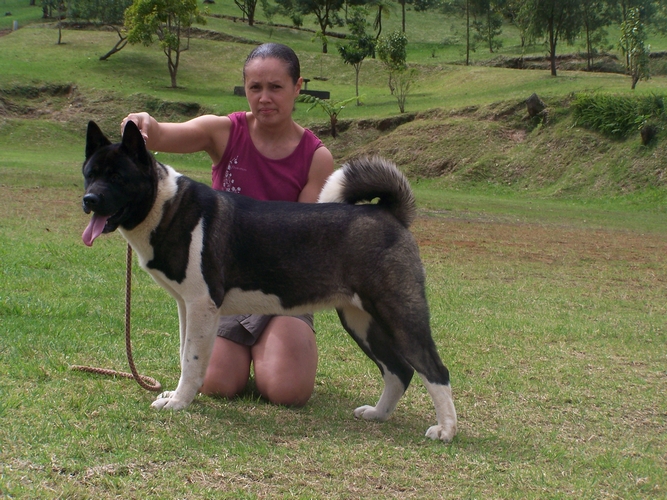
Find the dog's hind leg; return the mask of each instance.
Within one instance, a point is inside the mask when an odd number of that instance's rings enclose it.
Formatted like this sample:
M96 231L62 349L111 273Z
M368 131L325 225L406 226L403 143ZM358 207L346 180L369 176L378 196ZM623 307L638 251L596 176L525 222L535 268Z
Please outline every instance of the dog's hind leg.
M453 401L451 387L449 384L444 385L430 382L424 376L420 374L428 391L432 398L436 409L436 416L438 424L430 427L425 434L428 438L435 439L439 439L446 442L450 442L456 434L457 426L457 417L455 407Z
M427 437L447 442L451 441L456 433L457 418L450 385L449 372L442 362L432 337L430 328L428 307L425 300L418 302L413 300L408 316L404 311L398 311L387 304L375 303L372 307L377 318L376 331L370 328L368 341L373 351L390 350L396 358L418 373L424 382L434 404L438 424L429 428L426 433ZM399 297L392 303L406 303L408 299Z
M386 421L397 406L398 402L410 384L414 371L401 357L397 355L388 343L384 341L386 336L379 326L368 313L354 306L348 306L337 311L344 327L370 359L374 361L380 370L385 384L381 397L375 406L366 405L356 408L354 412L355 417L369 420Z
M208 299L197 303L186 304L185 309L186 329L181 350L181 376L176 390L162 393L151 405L155 408L162 408L176 410L182 409L188 406L196 396L203 382L206 371L212 352L215 339L215 332L218 319L217 308L213 302Z
M420 328L416 325L412 325L418 333L412 336L408 341L409 345L403 345L401 350L404 354L406 360L418 373L422 379L434 403L438 424L430 427L426 433L426 437L433 439L439 439L446 442L450 442L456 434L457 417L451 390L448 370L443 364L440 358L430 332L430 328L427 324Z

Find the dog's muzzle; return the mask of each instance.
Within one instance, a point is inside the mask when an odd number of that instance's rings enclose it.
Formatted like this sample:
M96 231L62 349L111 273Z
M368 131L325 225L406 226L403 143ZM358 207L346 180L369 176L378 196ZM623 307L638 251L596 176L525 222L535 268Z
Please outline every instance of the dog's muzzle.
M87 214L91 213L91 212L96 210L99 206L101 202L101 197L96 194L90 193L83 196L82 205L83 211Z

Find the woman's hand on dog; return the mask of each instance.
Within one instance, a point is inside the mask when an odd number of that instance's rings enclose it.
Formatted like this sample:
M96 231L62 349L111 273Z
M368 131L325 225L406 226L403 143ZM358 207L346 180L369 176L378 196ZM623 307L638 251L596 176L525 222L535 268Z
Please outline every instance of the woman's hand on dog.
M121 135L123 134L126 125L128 121L133 121L137 126L141 133L145 143L147 144L148 140L148 130L150 127L152 118L149 114L145 112L139 113L132 113L128 115L122 120L121 125Z

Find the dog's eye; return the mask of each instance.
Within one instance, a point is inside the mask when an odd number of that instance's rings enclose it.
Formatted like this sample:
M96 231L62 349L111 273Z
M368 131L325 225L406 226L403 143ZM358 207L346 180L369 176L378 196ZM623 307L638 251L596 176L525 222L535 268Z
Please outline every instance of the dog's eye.
M123 181L123 177L118 173L113 173L111 176L111 178L112 182L117 183L119 183Z

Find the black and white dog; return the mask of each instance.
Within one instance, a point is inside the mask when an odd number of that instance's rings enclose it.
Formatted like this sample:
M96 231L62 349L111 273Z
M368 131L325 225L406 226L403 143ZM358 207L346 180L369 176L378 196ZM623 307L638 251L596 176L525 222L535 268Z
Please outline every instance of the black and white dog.
M424 273L416 242L408 229L415 215L415 201L408 181L393 164L378 158L354 160L335 172L326 183L317 204L257 201L243 196L215 190L182 175L154 159L134 122L127 122L121 143L111 144L94 122L88 123L86 157L83 167L84 184L83 211L94 214L82 237L86 245L91 246L95 238L118 228L137 254L141 266L177 300L180 325L180 352L181 374L176 391L162 393L151 405L156 408L183 409L193 401L203 381L215 339L219 315L252 313L273 314L297 314L325 308L335 308L345 329L380 369L386 386L376 406L361 406L354 411L355 417L383 421L390 416L417 370L424 382L436 408L437 424L429 428L425 436L450 442L456 433L456 413L451 394L448 369L442 364L431 335Z

